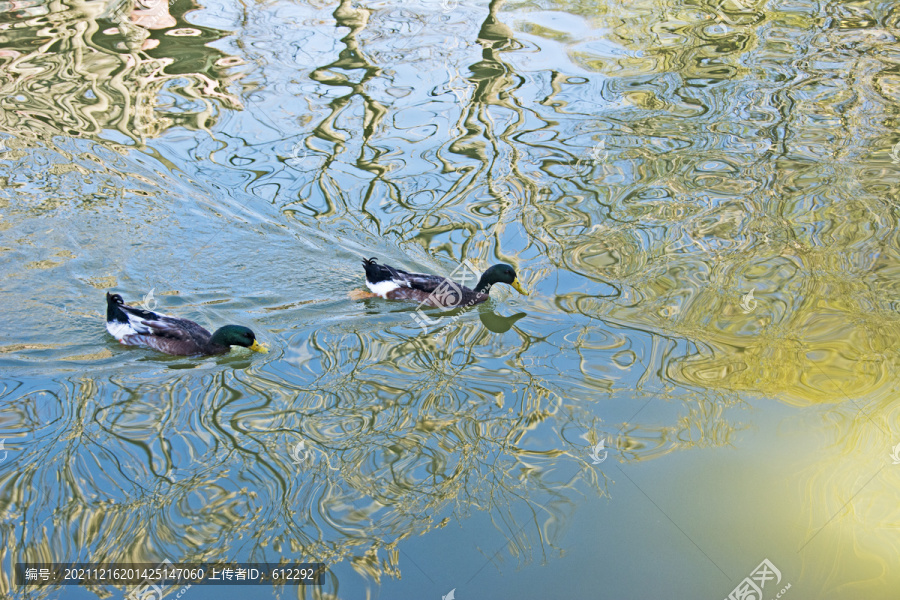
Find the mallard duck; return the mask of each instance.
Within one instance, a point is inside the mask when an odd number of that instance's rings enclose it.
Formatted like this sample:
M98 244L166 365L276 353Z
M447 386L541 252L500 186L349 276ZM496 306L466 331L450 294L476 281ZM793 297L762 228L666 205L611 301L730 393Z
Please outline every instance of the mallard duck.
M121 295L107 293L107 330L122 344L148 347L172 355L211 355L227 353L233 345L246 347L253 351L265 353L269 350L257 341L253 332L249 328L237 325L226 325L211 333L193 321L169 316L135 307L125 305Z
M491 287L497 283L506 283L524 295L528 294L518 281L516 273L512 266L500 263L492 266L484 272L473 290L440 276L408 272L385 265L378 264L375 258L362 260L366 275L366 284L373 295L387 299L412 301L434 307L442 308L468 306L485 302L488 298Z

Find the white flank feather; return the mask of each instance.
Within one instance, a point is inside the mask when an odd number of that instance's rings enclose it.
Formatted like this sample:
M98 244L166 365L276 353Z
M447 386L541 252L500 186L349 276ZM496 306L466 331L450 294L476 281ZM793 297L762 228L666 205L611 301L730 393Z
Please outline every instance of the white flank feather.
M124 323L117 321L107 321L106 326L109 333L118 340L121 341L127 336L134 335L152 335L152 328L142 323L143 318L124 310L121 311L128 317L128 323ZM160 317L167 316L160 313L154 313Z
M131 325L130 323L123 323L116 321L107 321L106 326L109 333L119 341L122 341L124 337L138 333Z
M400 287L398 284L392 281L387 280L373 284L367 281L366 284L370 291L374 294L383 298L386 298L388 293Z

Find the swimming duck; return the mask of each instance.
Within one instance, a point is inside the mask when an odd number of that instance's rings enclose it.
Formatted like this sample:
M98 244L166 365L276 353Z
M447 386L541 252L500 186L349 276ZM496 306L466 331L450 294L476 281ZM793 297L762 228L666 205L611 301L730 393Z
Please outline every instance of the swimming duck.
M214 355L228 352L233 345L246 347L253 351L265 353L269 350L257 341L254 334L249 328L237 325L226 325L211 333L193 321L169 316L135 307L125 305L121 295L107 293L107 318L106 327L110 334L123 344L148 347L172 355Z
M484 272L473 290L440 276L407 272L387 265L378 264L375 258L362 260L366 275L366 284L373 295L387 299L412 301L434 307L444 308L466 306L482 303L488 299L490 288L497 283L506 283L524 295L528 294L518 281L516 273L512 266L502 263L491 266Z

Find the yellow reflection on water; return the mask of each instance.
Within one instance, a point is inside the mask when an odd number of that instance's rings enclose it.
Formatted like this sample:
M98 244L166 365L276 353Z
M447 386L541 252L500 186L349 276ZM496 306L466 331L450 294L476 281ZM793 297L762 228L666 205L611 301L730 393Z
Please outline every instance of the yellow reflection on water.
M0 54L0 67L6 75L0 82L0 130L12 133L22 141L7 140L7 146L13 149L34 139L48 140L50 136L96 137L111 128L140 143L176 125L194 129L207 129L215 123L220 108L241 109L240 100L225 89L233 78L216 64L227 56L207 44L227 33L208 28L194 28L187 38L175 25L183 24L186 2L154 4L158 11L172 10L174 14L149 15L138 8L130 10L131 0L124 4L70 0L56 4L50 14L9 20L4 27L8 42L15 42L15 49ZM187 110L171 103L172 98L180 98L182 104L191 104Z

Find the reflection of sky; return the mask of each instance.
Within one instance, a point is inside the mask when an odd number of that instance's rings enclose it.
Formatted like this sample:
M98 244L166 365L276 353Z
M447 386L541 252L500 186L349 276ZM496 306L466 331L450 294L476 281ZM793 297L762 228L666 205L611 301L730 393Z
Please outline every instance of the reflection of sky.
M837 588L879 599L896 574L864 576L897 552L889 531L896 471L888 470L896 335L890 299L896 253L888 189L891 106L868 83L854 84L867 101L866 119L821 78L804 85L803 49L763 39L714 47L702 27L681 29L680 54L667 54L667 32L627 7L596 19L509 7L489 20L487 10L331 5L318 11L291 2L245 8L221 2L180 18L205 37L173 37L149 53L176 61L149 79L156 128L137 152L128 135L102 129L53 136L59 112L47 112L38 132L16 125L41 119L5 108L0 266L0 368L4 368L5 437L10 454L0 473L19 494L8 522L62 522L72 529L99 518L129 540L155 534L155 547L176 554L246 553L265 541L264 555L356 556L358 570L372 574L399 564L402 580L382 576L382 596L532 597L661 596L674 585L688 597L724 596L766 556L779 566L800 597L832 597ZM420 271L449 272L465 257L482 269L499 260L514 263L533 296L498 289L490 308L500 316L526 315L500 334L486 328L478 311L464 314L441 341L422 335L403 306L346 299L362 283L361 256ZM101 328L102 294L112 288L136 303L152 287L162 310L214 327L229 322L251 325L275 350L268 356L177 360L116 346ZM66 537L58 525L46 547L62 554L121 551L122 539ZM330 458L299 475L288 453L302 439ZM373 584L339 565L341 595L357 597ZM591 466L589 447L606 436L609 460ZM739 304L751 288L759 304L748 313ZM740 61L753 77L726 79ZM71 115L98 101L91 88ZM789 24L766 22L793 40ZM30 532L17 546L44 544ZM797 76L770 82L785 67ZM375 543L378 561L361 560Z

